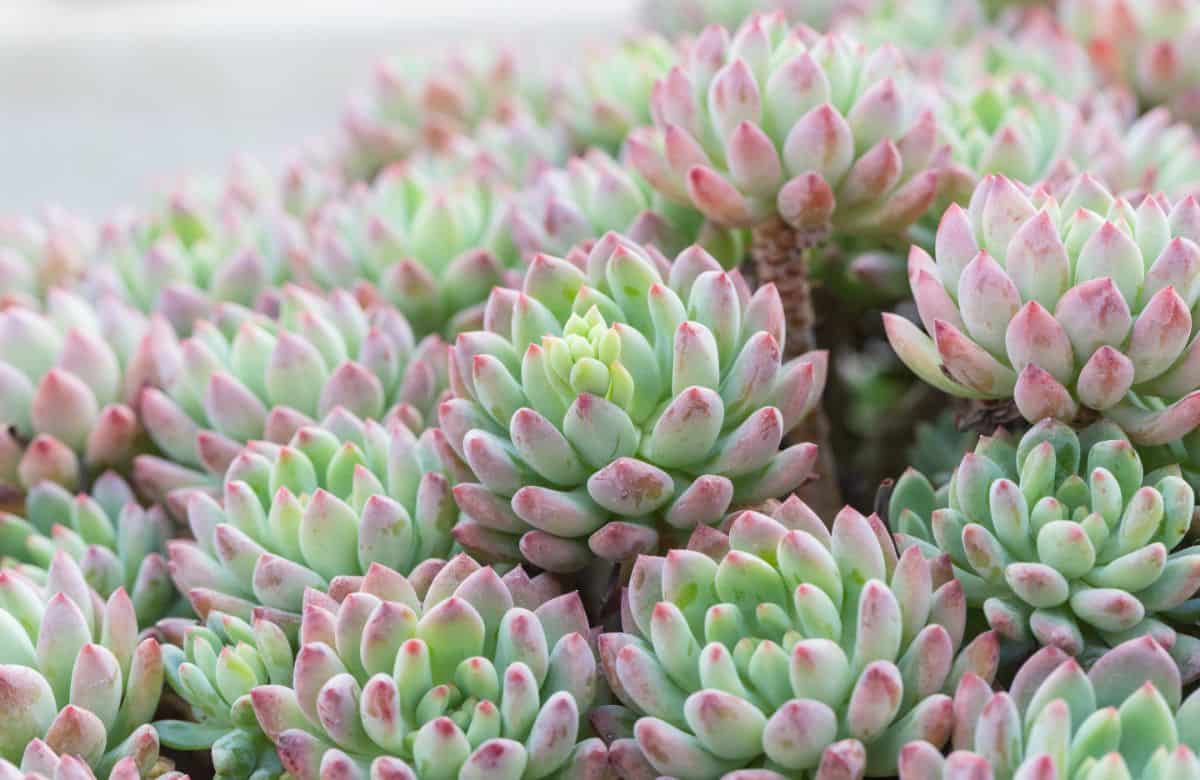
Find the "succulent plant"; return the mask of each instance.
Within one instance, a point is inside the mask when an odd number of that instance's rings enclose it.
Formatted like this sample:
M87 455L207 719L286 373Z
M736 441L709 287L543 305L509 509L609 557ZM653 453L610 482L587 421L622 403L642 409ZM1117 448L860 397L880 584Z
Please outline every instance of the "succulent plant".
M1189 197L1200 197L1200 138L1195 130L1186 124L1174 121L1167 109L1157 107L1128 124L1108 115L1106 122L1094 118L1089 124L1085 142L1088 167L1117 193L1127 194L1131 200L1149 193L1162 192L1174 201Z
M1200 39L1200 6L1185 0L1067 0L1059 5L1059 16L1065 28L1087 47L1097 68L1110 80L1131 87L1145 106L1167 105L1175 115L1194 124L1200 123L1200 51L1196 48Z
M1195 501L1193 489L1178 475L1146 474L1136 450L1113 425L1089 431L1090 448L1066 425L1047 419L1034 426L1017 444L999 437L982 437L974 452L963 457L945 490L938 490L920 473L910 468L897 483L890 499L889 517L901 548L915 547L932 557L948 554L972 607L981 607L990 627L1009 640L1056 646L1073 655L1142 634L1152 634L1181 661L1189 678L1200 673L1191 660L1200 641L1172 630L1165 618L1200 589L1200 548L1177 548L1190 527Z
M18 301L35 308L53 288L71 287L84 272L87 259L96 241L95 227L88 221L64 209L53 208L35 216L0 218L0 299L9 303Z
M189 338L167 342L158 350L156 363L163 389L148 388L141 394L140 411L149 436L174 463L220 475L247 441L259 439L285 444L302 425L312 424L339 407L359 417L378 420L395 416L419 432L430 418L445 383L445 345L434 335L417 344L405 318L388 306L363 306L344 289L320 296L295 285L283 289L278 320L272 320L231 304L219 305L212 321L197 321Z
M514 200L511 213L511 230L514 243L526 257L541 252L565 257L575 246L591 241L609 231L617 231L642 244L652 244L664 253L675 254L693 242L700 243L727 267L739 265L745 254L745 241L740 231L719 228L689 207L666 202L652 191L638 174L617 162L601 150L593 148L580 157L572 158L564 168L548 170Z
M96 774L81 757L68 753L60 755L42 739L33 739L28 743L18 763L13 763L0 757L0 780L95 780ZM157 746L146 742L143 755L136 760L130 755L116 762L107 776L108 780L137 780L144 777L159 780L188 780L188 775L169 769L170 760L158 759Z
M113 471L106 471L95 480L89 493L74 495L56 483L45 481L33 486L25 495L24 517L0 513L0 566L16 570L39 585L46 585L49 567L58 550L66 553L76 560L88 585L104 599L122 587L132 600L139 626L147 626L166 614L173 606L177 597L168 575L164 544L173 530L161 507L142 508L128 483Z
M451 384L456 397L440 406L440 421L450 443L478 478L455 487L455 495L467 519L454 530L461 545L491 560L527 560L551 572L569 572L585 568L596 556L609 561L631 560L639 552L652 552L699 525L717 523L730 508L786 494L809 476L816 454L813 444L795 444L780 451L781 440L812 410L824 385L826 355L816 352L782 363L783 310L773 284L761 287L752 297L738 272L728 272L698 246L685 250L672 263L616 234L606 234L579 266L541 254L533 260L521 291L494 291L485 318L488 329L459 335L450 358Z
M188 627L180 638L181 646L167 645L162 649L167 681L173 690L190 705L195 721L159 721L154 724L163 744L178 750L210 750L216 778L265 780L279 777L283 770L272 744L262 732L251 705L250 692L255 686L269 684L290 685L292 681L293 652L288 639L278 625L262 619L250 623L212 610L205 624Z
M1103 778L1194 778L1200 775L1200 764L1194 752L1200 745L1196 724L1200 708L1200 696L1192 695L1181 704L1181 680L1174 662L1154 640L1145 638L1128 640L1100 657L1086 673L1075 659L1053 647L1045 647L1022 664L1007 691L994 692L986 681L965 674L953 697L956 722L950 756L945 758L934 746L921 742L910 743L901 751L899 765L900 780L946 780L970 777L1030 777L1096 780Z
M379 171L423 146L440 144L450 134L469 131L486 119L504 115L520 103L520 83L515 55L505 50L472 49L429 60L414 57L382 59L375 67L372 82L363 90L352 96L343 116L342 124L345 136L342 164L349 179L369 180Z
M585 715L601 692L595 657L589 643L589 625L577 591L562 594L542 576L533 580L516 568L503 577L466 556L457 556L420 583L376 563L362 576L333 582L328 596L314 593L305 612L291 686L262 685L249 694L260 724L276 745L285 770L298 780L314 780L347 774L375 777L494 779L600 777L606 772L606 746L597 738L586 738Z
M630 36L617 45L587 52L579 68L566 74L560 87L562 104L558 109L578 148L598 148L615 155L619 153L629 132L633 129L650 123L650 95L654 84L676 62L678 46L657 35Z
M100 776L107 776L122 760L130 757L138 773L148 775L158 758L158 737L150 725L164 681L160 646L154 638L139 639L134 605L121 587L104 602L88 586L80 569L65 552L58 552L50 564L45 585L37 585L14 571L0 571L0 634L5 638L0 651L0 691L5 691L4 728L0 730L0 759L19 763L24 755L43 768L49 752L78 756Z
M751 16L732 37L721 27L709 27L697 38L685 59L656 84L651 102L656 128L630 134L627 147L632 162L649 183L669 199L692 204L715 223L745 228L778 216L801 235L820 238L834 228L851 233L892 235L901 233L931 205L937 188L937 124L933 113L907 84L902 55L890 45L871 50L842 35L818 36L805 28L789 29L781 14Z
M15 305L0 312L0 483L27 488L42 480L52 480L72 489L86 484L95 469L124 468L143 446L140 423L130 406L143 382L153 381L152 346L166 338L166 324L149 322L144 315L114 299L102 298L95 307L74 294L56 289L49 292L43 311Z
M386 426L372 420L361 422L344 413L327 422L328 427L303 426L285 447L258 443L233 459L225 478L223 505L201 492L192 492L186 499L186 512L195 541L177 539L168 544L171 576L203 620L215 610L246 620L266 615L294 635L307 588L323 589L337 576L363 573L376 561L406 573L440 564L454 549L452 529L459 516L450 489L469 475L438 429L426 430L419 438L397 420Z
M521 111L502 119L486 119L469 135L457 134L435 149L417 151L405 160L403 168L435 181L448 181L460 176L472 176L483 181L515 187L527 185L545 171L564 164L570 156L571 148L566 130L558 124L543 124L529 111Z
M643 22L650 28L673 38L679 38L683 33L698 32L708 25L720 25L733 30L757 11L784 11L792 21L803 22L822 30L833 19L842 4L841 0L644 0L641 4Z
M435 332L451 333L477 324L482 302L493 287L511 281L507 270L516 255L505 229L506 211L502 206L506 187L491 180L463 174L440 181L416 169L397 166L384 171L369 190L361 187L351 191L344 200L326 207L313 227L314 245L310 274L320 286L350 288L374 285L376 294L394 305L406 316L419 336Z
M671 550L665 558L641 556L633 569L624 612L627 633L603 634L599 640L600 659L612 690L637 716L631 731L610 742L610 756L622 777L668 776L694 780L717 777L741 769L771 769L770 777L873 777L894 775L899 748L918 738L940 745L950 738L955 720L949 693L968 672L992 679L999 659L995 634L983 633L960 652L967 615L961 585L914 550L899 556L877 516L864 517L848 507L837 515L830 530L802 501L792 496L770 515L748 510L733 517L727 534L700 528L687 548ZM601 710L596 717L602 724L629 724L630 714Z
M1078 178L1061 203L1041 189L1032 192L1002 176L984 177L966 209L952 204L938 226L935 259L917 247L909 255L909 279L925 331L898 315L884 314L890 342L904 362L923 380L954 396L1014 403L1030 423L1048 416L1070 421L1086 407L1115 420L1136 443L1163 444L1178 439L1200 423L1200 377L1195 376L1190 308L1200 293L1200 207L1192 197L1172 206L1163 196L1149 196L1136 209L1122 199L1114 199L1097 181L1085 175Z

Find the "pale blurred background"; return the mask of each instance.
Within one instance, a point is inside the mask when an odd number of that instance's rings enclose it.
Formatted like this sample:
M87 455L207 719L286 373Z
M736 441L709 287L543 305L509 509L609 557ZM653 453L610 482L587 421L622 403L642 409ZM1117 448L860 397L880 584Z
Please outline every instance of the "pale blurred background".
M25 212L53 202L98 216L143 199L156 185L190 170L222 170L235 153L246 152L276 164L288 150L334 126L348 92L363 81L381 55L409 52L415 56L451 46L487 41L540 52L549 62L578 55L581 44L625 31L634 15L636 0L392 0L0 0L0 213Z

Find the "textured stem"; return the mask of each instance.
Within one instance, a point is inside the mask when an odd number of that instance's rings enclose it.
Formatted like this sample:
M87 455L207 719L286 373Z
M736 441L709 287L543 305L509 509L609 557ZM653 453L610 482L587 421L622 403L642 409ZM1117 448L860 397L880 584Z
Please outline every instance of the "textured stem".
M808 273L809 255L816 242L812 236L798 232L777 216L753 229L751 252L758 284L774 283L781 297L786 318L785 359L816 349L816 319ZM793 441L808 441L817 444L819 451L816 479L797 491L798 495L829 523L843 505L831 435L831 427L822 403L788 437Z
M808 253L813 244L777 216L772 219L754 228L752 235L752 253L758 285L774 282L782 299L786 316L785 356L795 356L815 349L815 316L808 273Z

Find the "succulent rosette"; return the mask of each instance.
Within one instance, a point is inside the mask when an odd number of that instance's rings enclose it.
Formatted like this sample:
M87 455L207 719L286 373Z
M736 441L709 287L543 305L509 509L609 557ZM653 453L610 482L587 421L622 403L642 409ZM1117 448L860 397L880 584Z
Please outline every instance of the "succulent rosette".
M161 507L142 508L129 484L113 471L106 471L95 480L89 493L74 495L56 483L45 481L33 486L25 495L24 517L0 513L0 567L14 569L40 585L44 585L55 554L61 550L77 561L87 584L104 599L123 587L134 605L139 627L148 626L171 610L177 598L168 574L164 545L173 529Z
M451 491L455 484L471 476L436 428L417 436L396 420L387 425L342 414L327 422L328 427L303 426L285 446L256 443L233 460L226 475L221 504L203 492L191 491L186 498L186 513L195 541L178 539L168 543L171 577L202 619L215 610L246 620L267 616L294 635L307 588L324 589L337 576L363 573L375 562L406 573L438 565L455 549L452 529L459 516Z
M997 636L983 633L960 652L967 616L962 589L945 568L912 551L899 556L882 523L846 507L828 528L803 502L792 496L771 515L746 510L732 519L727 535L709 528L698 530L687 549L672 549L665 558L641 556L633 569L624 614L627 632L604 634L599 639L600 658L612 691L637 716L629 731L630 714L602 708L595 718L623 732L610 746L610 755L623 778L667 776L690 780L719 777L738 770L765 770L767 778L894 776L899 748L919 738L940 746L952 736L954 713L949 693L968 672L991 680L999 661Z
M519 567L503 576L465 556L456 556L429 578L410 580L380 564L372 565L365 575L334 582L327 596L314 592L305 611L291 685L262 685L249 693L260 724L276 745L285 770L297 780L350 776L513 780L549 777L569 779L604 776L608 767L605 744L587 733L585 715L602 691L587 618L577 591L562 594L543 576L531 580Z
M543 255L534 257L521 292L497 290L488 303L486 330L460 334L450 357L451 384L456 397L440 406L442 430L478 479L455 487L455 497L467 518L454 533L463 546L491 560L527 560L551 572L581 570L595 559L624 562L722 518L728 509L786 494L809 477L816 455L815 446L804 442L779 450L783 439L815 406L825 381L826 354L813 352L782 363L784 312L774 285L764 285L752 297L738 271L727 272L699 246L686 249L672 263L616 234L606 234L579 265Z
M130 405L144 382L154 381L152 346L168 338L169 326L149 321L143 314L111 297L102 297L95 306L75 295L56 288L49 293L43 310L16 305L0 311L0 468L0 484L27 489L42 480L56 481L71 489L86 485L94 471L106 468L124 469L143 446L141 426Z
M1150 633L1177 657L1189 679L1200 673L1195 660L1199 642L1168 625L1170 612L1191 598L1200 586L1200 549L1179 546L1190 525L1195 505L1194 492L1184 479L1174 474L1146 473L1136 450L1113 425L1100 425L1086 433L1090 448L1066 425L1048 419L1037 424L1015 444L1002 437L982 437L974 452L963 457L945 490L937 490L921 473L908 469L897 483L890 499L889 517L901 548L916 547L932 558L947 553L972 607L981 607L990 626L1007 640L1056 646L1073 655Z
M650 28L674 38L680 37L683 33L698 32L708 25L720 25L733 30L754 13L764 11L784 11L792 21L805 23L823 30L835 16L840 4L839 0L645 0L641 5L643 22Z
M1126 85L1135 91L1144 106L1167 105L1176 116L1195 124L1200 122L1200 7L1186 0L1067 0L1059 5L1059 16L1065 28L1088 49L1098 70L1111 81Z
M738 266L745 255L745 241L741 231L719 228L690 207L667 202L651 190L636 172L619 163L601 150L593 148L569 161L564 168L548 170L514 200L511 213L511 229L514 243L526 257L541 252L564 257L576 246L590 241L610 231L620 232L636 242L654 246L664 253L675 254L692 243L699 243L728 267Z
M654 83L666 74L677 58L677 47L658 35L647 34L628 37L617 45L587 52L580 69L566 75L561 86L561 117L578 148L598 147L612 154L618 154L630 130L650 123L650 96Z
M11 571L0 571L0 634L5 638L0 649L0 691L4 691L4 726L0 731L0 760L17 763L23 760L35 767L46 767L52 754L75 755L99 776L149 775L158 760L159 738L150 723L159 699L164 677L160 646L154 638L139 639L134 605L121 587L104 602L89 588L80 569L66 553L60 551L51 562L45 584L40 586Z
M20 301L34 308L53 288L70 287L82 275L96 239L94 226L86 220L64 209L52 208L37 215L0 218L0 299L7 302Z
M1200 386L1190 310L1200 292L1200 207L1192 197L1171 205L1164 196L1146 196L1137 208L1112 195L1087 174L1076 180L1060 203L1043 189L1032 192L1006 177L988 176L978 185L967 208L950 205L937 230L935 258L915 246L909 256L909 280L925 332L902 316L883 314L889 340L903 361L926 382L954 396L1013 403L1031 423L1048 416L1069 421L1088 408L1115 420L1137 444L1163 444L1178 439L1200 424Z
M949 757L925 742L910 743L900 753L899 776L903 780L1028 777L1097 780L1104 778L1194 778L1199 776L1197 718L1200 714L1200 698L1194 694L1182 702L1182 684L1175 663L1158 644L1149 638L1131 639L1108 651L1085 672L1076 659L1051 646L1041 649L1022 665L1007 691L994 692L986 681L965 674L954 695L956 723Z
M789 29L782 14L751 16L732 37L721 27L706 27L680 63L655 85L651 105L656 127L631 134L627 146L631 161L651 185L670 200L691 204L713 221L726 226L751 227L776 215L802 235L823 239L833 229L850 234L894 235L902 232L929 208L937 191L939 149L936 118L919 90L912 89L901 53L891 45L872 49L838 33L820 37L806 28Z
M462 174L441 180L412 165L393 167L382 173L370 188L354 188L345 199L324 209L313 229L314 243L310 274L320 286L350 288L372 285L376 294L400 309L420 337L433 332L451 333L477 324L482 304L492 287L512 281L509 269L517 257L507 232L504 199L508 188L492 177Z
M393 57L379 60L367 87L352 96L341 119L345 142L341 157L347 178L351 180L369 180L379 171L424 146L440 144L448 135L471 131L484 120L505 115L521 103L521 82L514 53L504 50L471 49L428 61L415 57Z
M338 408L364 419L398 418L418 432L429 420L445 383L445 345L434 335L417 344L406 319L389 306L363 306L347 291L337 289L327 295L315 294L295 285L282 289L279 316L273 320L232 304L218 305L213 321L196 321L191 337L166 343L158 350L156 364L163 389L147 388L140 397L140 411L149 436L173 463L221 475L246 441L262 439L285 444L298 428L324 418Z
M1174 120L1165 108L1156 108L1127 123L1109 115L1106 122L1098 118L1090 122L1085 142L1088 168L1118 193L1128 193L1131 199L1150 193L1162 192L1174 200L1200 196L1200 137L1191 126Z
M216 778L266 780L279 777L284 772L273 745L262 732L251 705L250 691L259 684L291 685L292 679L293 652L287 637L277 625L261 618L251 623L213 610L204 624L186 628L180 640L182 646L164 645L163 654L167 683L192 709L193 721L158 721L154 725L163 744L174 749L210 751Z
M979 0L858 0L841 3L833 20L833 28L871 46L888 44L899 46L921 71L939 75L941 60L962 50L987 30L985 9Z
M486 119L469 135L455 135L437 149L419 151L407 158L404 166L434 180L452 180L455 176L471 175L481 180L514 186L523 186L535 180L542 172L564 164L570 156L571 146L565 129L557 124L542 124L529 111L520 111L502 119Z

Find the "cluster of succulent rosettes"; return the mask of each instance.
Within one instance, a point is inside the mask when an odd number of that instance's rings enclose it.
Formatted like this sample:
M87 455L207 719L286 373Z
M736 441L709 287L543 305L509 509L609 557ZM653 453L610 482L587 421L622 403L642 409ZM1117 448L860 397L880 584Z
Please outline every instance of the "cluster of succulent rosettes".
M131 407L143 383L155 381L153 348L171 336L166 322L148 320L144 315L112 297L102 297L95 306L73 294L57 289L51 291L42 310L13 305L0 313L0 484L28 488L45 479L73 488L85 485L94 469L125 468L145 444L138 418Z
M825 383L826 355L813 352L783 363L784 311L774 285L765 285L751 296L739 272L726 272L700 247L690 247L670 262L620 236L607 233L577 265L541 254L533 260L521 291L496 290L488 303L485 330L460 335L450 355L450 375L455 397L440 406L441 429L477 478L454 489L466 519L454 531L460 544L489 560L527 560L551 572L572 572L595 560L623 561L686 536L695 526L718 523L730 508L785 495L809 477L817 453L814 445L802 442L780 450L782 440L815 406Z
M342 416L330 421L329 427L303 426L284 447L257 442L233 460L226 474L222 504L198 490L187 496L187 516L195 541L177 539L167 544L172 580L202 620L215 610L247 620L265 615L291 634L295 633L307 589L323 590L338 576L364 573L375 562L408 574L439 565L455 548L452 530L459 517L451 488L471 475L436 428L417 436L395 420L389 425Z
M1200 198L1200 138L1191 126L1174 120L1165 108L1157 108L1142 115L1132 122L1123 122L1113 111L1090 120L1086 132L1085 151L1087 168L1114 190L1132 199L1156 192L1162 192L1175 201L1191 196Z
M482 304L493 287L512 282L508 269L517 256L507 231L507 210L503 206L507 187L490 177L462 174L443 181L406 165L389 168L370 187L356 186L342 199L323 209L312 229L314 246L308 274L321 287L355 289L367 287L400 310L420 337L433 332L452 333L478 325Z
M88 585L104 599L123 586L133 602L139 626L148 626L168 612L176 601L163 552L173 529L161 507L142 508L127 481L109 470L96 479L89 493L74 495L56 483L45 481L33 486L25 495L24 517L0 513L0 567L15 570L40 585L46 584L47 571L57 551L65 552L77 562Z
M81 571L70 556L60 551L51 562L44 584L36 584L14 571L0 570L0 686L4 694L4 727L0 731L0 759L18 763L33 740L44 741L34 754L51 752L79 757L100 776L107 776L122 759L130 759L140 774L148 774L158 758L158 736L149 724L159 700L164 674L160 646L155 638L138 639L138 624L133 603L120 587L104 602L88 586Z
M942 174L940 197L946 201L967 202L982 176L997 173L1019 182L1036 183L1069 179L1076 172L1072 158L1078 147L1085 120L1077 105L1061 98L1024 76L1010 78L992 78L980 80L961 90L950 90L942 107L943 117L940 129L951 150L951 159Z
M1087 48L1097 69L1109 80L1132 88L1144 106L1166 105L1177 116L1196 125L1200 123L1200 52L1196 49L1200 38L1200 8L1193 2L1174 0L1068 0L1058 5L1059 17L1066 29Z
M521 86L515 57L510 51L477 49L459 52L427 63L416 57L383 59L375 66L372 82L361 92L352 96L341 120L346 142L340 156L347 180L369 180L390 164L401 160L420 147L441 145L450 135L471 131L485 119L505 116L521 103L519 92Z
M517 248L527 257L541 252L565 257L573 248L615 230L640 244L651 245L672 256L694 242L700 244L726 267L736 267L745 257L745 242L742 231L717 227L690 207L665 201L646 185L641 176L594 147L580 157L572 158L565 167L546 171L528 188L515 198L511 207L510 229Z
M1189 678L1200 672L1195 666L1196 640L1176 632L1163 622L1166 615L1192 597L1200 585L1200 549L1188 547L1176 550L1190 526L1195 503L1193 490L1179 475L1145 472L1137 452L1114 425L1099 425L1085 434L1089 447L1066 425L1047 419L1034 426L1015 444L1002 437L982 437L974 452L965 455L945 489L938 490L921 474L910 468L898 481L890 499L889 517L901 549L917 548L932 557L948 554L971 605L982 608L990 627L1009 640L1054 645L1074 655L1133 636L1151 634L1177 657Z
M889 340L901 358L922 379L948 394L977 399L1011 400L1030 423L1046 417L1071 420L1085 407L1115 420L1138 444L1160 444L1178 439L1200 423L1200 379L1190 311L1200 292L1200 207L1192 197L1171 205L1163 195L1148 196L1137 206L1113 196L1089 175L1075 179L1060 202L1042 187L1032 192L1003 176L987 176L976 189L967 208L951 205L938 227L934 257L914 246L909 257L909 281L925 332L901 316L884 314Z
M53 208L36 215L0 218L0 301L7 305L18 301L35 308L53 288L71 287L84 272L96 239L94 226L88 221L65 210Z
M833 228L858 234L899 234L926 211L936 195L941 156L935 117L918 91L907 86L902 54L890 45L871 50L840 34L818 36L806 28L789 29L782 15L752 16L731 38L723 27L708 27L691 47L685 60L655 85L651 104L656 127L631 134L626 147L632 163L653 187L669 199L693 205L717 224L747 228L777 215L805 237L824 238Z
M899 555L878 517L866 517L846 507L828 528L803 502L792 496L771 515L746 510L732 519L726 535L713 529L698 530L687 549L672 549L665 558L640 556L633 570L623 614L627 633L602 634L599 641L600 658L612 691L637 717L602 709L596 720L615 731L610 747L612 762L625 777L667 776L703 780L744 768L770 770L768 777L894 776L899 748L916 739L940 745L950 738L955 719L949 694L968 672L990 681L999 661L996 635L985 632L960 651L966 623L966 605L961 586L949 576L949 567L927 560L915 550Z
M285 770L298 780L351 776L427 778L579 778L605 775L607 751L600 739L586 737L586 715L603 692L591 644L589 623L577 591L562 593L545 575L531 579L518 567L504 576L462 554L418 582L376 563L362 576L332 582L328 595L312 592L304 614L291 684L256 686L250 694L260 725L275 743Z
M554 111L561 122L566 125L577 148L598 148L615 155L620 151L631 129L651 123L650 98L654 83L663 76L676 61L679 46L656 34L627 37L617 45L586 52L578 70L565 75L561 84L556 86Z
M295 285L282 290L279 315L274 320L232 304L220 304L213 319L195 322L190 338L173 340L158 349L156 365L162 389L148 388L141 394L140 409L146 430L159 449L174 463L221 475L246 441L262 439L284 444L300 426L311 425L338 409L364 419L398 418L419 432L430 418L446 384L445 345L434 335L417 344L406 318L387 305L363 306L345 289L317 295Z
M279 777L283 771L273 745L261 731L249 697L251 690L260 684L291 685L294 657L291 644L281 628L263 618L252 623L212 610L204 625L194 625L184 629L178 645L164 645L163 654L167 683L192 709L193 721L158 721L154 725L163 744L178 750L210 750L216 777L225 780L268 780Z
M1194 752L1199 748L1200 696L1192 695L1182 702L1182 683L1175 663L1152 638L1127 640L1101 657L1085 672L1078 662L1055 647L1042 648L1020 667L1007 691L994 692L986 681L965 674L953 696L956 721L950 756L945 757L934 746L918 741L905 746L899 757L900 780L961 780L965 778L1078 778L1084 780L1107 778L1200 778L1200 765Z

